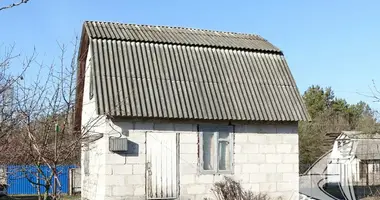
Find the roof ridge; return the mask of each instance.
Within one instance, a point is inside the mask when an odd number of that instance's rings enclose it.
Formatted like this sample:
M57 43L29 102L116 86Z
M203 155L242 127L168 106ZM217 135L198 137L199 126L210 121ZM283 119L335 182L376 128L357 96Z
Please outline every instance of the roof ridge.
M281 50L259 35L247 33L242 33L222 31L202 29L183 27L156 25L148 25L128 23L101 21L85 21L83 24L84 29L90 38L95 39L105 39L129 41L133 41L150 42L183 45L190 45L212 47L235 49L239 49L278 53L282 54Z
M207 29L190 27L171 26L167 25L158 25L146 24L126 23L121 22L105 21L96 21L91 20L83 22L85 23L89 23L108 24L129 25L132 26L142 27L161 28L166 28L187 30L200 31L216 33L232 34L237 35L252 36L257 37L258 40L260 40L268 42L268 40L257 34L249 33L238 32L228 31L223 31Z

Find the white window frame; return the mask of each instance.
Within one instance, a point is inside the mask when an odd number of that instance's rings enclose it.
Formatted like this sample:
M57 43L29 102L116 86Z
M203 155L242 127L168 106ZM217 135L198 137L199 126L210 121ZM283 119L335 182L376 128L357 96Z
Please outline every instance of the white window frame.
M234 172L234 130L233 126L208 125L198 125L198 134L199 142L198 146L199 152L199 173L202 174L233 174ZM214 169L212 170L205 170L204 168L203 151L203 135L205 131L209 134L212 132L214 135L214 142L215 146L214 151L214 156L216 156L213 163ZM218 154L219 146L219 141L226 141L230 142L229 149L230 157L229 170L219 170L219 159L220 155ZM219 133L221 132L228 132L229 134L228 139L219 139Z

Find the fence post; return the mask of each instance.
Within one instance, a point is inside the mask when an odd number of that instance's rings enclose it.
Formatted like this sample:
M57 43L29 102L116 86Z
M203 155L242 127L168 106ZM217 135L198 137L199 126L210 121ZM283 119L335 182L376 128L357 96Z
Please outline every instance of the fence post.
M69 195L71 196L73 193L73 172L72 168L67 169L69 170Z

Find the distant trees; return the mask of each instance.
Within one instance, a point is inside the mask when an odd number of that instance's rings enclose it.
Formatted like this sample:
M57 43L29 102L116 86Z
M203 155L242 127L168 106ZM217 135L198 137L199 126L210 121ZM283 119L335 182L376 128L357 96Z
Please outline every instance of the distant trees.
M360 102L356 104L348 104L345 99L336 97L331 87L323 88L317 85L311 85L303 95L303 98L313 122L301 122L299 125L300 161L301 165L310 165L320 156L328 150L322 145L325 139L326 134L330 132L340 132L346 130L355 130L362 131L366 133L374 133L380 130L379 125L376 121L375 112L371 109L369 105L364 102Z

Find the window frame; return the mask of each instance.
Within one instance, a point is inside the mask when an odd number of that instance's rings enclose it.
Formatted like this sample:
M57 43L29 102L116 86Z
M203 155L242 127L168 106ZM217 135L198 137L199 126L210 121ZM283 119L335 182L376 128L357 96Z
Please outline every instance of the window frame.
M234 142L234 127L232 126L218 125L198 125L198 136L199 142L198 146L199 154L198 153L199 162L198 160L199 166L199 173L202 174L213 174L211 175L220 174L233 174L234 172L234 147L235 143ZM212 170L206 170L204 169L203 150L203 138L204 132L207 132L207 134L211 134L211 132L214 136L213 142L215 146L214 151L213 157L215 158L213 163L214 169ZM218 152L219 150L219 144L221 141L225 141L229 142L229 149L230 159L229 166L229 170L220 170L219 167L219 162L220 156ZM221 139L219 138L219 134L220 132L224 132L228 133L228 139Z

